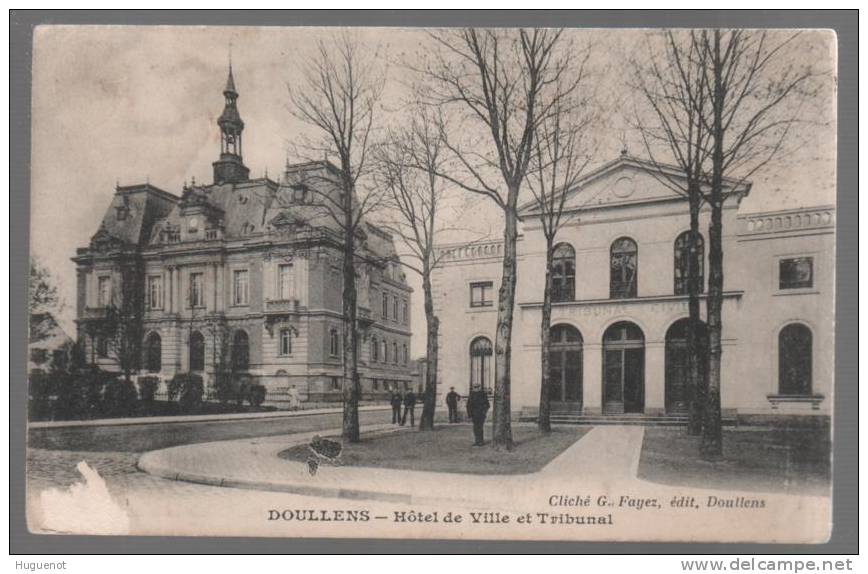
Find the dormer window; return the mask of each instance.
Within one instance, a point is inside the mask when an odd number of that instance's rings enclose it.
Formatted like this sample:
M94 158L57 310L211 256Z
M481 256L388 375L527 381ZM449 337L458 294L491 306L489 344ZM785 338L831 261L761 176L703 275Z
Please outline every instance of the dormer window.
M118 206L116 209L116 219L119 221L123 221L128 217L129 213L129 208L125 206Z
M191 233L197 233L199 224L198 219L195 217L191 217L188 221L188 232Z

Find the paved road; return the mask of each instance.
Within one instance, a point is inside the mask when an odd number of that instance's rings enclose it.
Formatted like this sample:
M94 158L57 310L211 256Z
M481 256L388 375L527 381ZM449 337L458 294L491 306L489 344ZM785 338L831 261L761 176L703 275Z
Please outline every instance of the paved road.
M75 468L77 463L84 460L104 477L111 492L120 494L135 490L186 491L192 489L199 492L210 487L164 480L140 472L134 465L142 452L186 444L313 431L340 427L341 418L338 413L280 419L158 424L133 426L60 428L54 429L33 429L30 433L27 460L28 482L32 495L47 488L67 487L82 479ZM389 423L390 411L360 412L361 424Z

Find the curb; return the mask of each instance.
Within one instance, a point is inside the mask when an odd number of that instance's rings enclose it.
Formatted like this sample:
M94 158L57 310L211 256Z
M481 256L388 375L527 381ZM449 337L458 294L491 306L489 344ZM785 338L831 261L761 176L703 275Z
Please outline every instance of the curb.
M141 417L69 421L50 421L28 422L28 429L42 429L76 427L103 426L116 426L208 422L253 420L283 418L303 417L332 414L339 414L343 412L342 407L331 409L314 409L307 411L275 411L256 413L235 413L177 416ZM391 406L364 406L359 408L359 412L373 412L390 410Z
M478 500L418 495L406 492L387 492L339 487L304 484L289 482L276 482L264 480L225 478L227 477L174 470L169 466L152 459L159 450L141 454L136 463L137 469L148 474L164 479L216 487L296 494L306 496L322 497L355 500L370 500L395 503L432 505L445 503L458 504L470 504L476 507L485 507ZM288 442L282 446L283 450L306 443L310 438L305 438ZM408 429L401 428L371 431L370 434L401 432Z

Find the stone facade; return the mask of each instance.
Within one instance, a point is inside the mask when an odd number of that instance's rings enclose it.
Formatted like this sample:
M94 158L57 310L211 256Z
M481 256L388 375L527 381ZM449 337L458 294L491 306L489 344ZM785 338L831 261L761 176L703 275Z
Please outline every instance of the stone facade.
M123 368L113 338L103 328L111 318L127 323L136 345L132 358L136 375L154 375L165 381L180 372L198 372L211 384L217 371L228 369L257 378L275 398L295 384L304 399L319 401L339 400L343 376L342 263L342 235L324 208L325 196L337 197L339 170L327 162L288 165L278 182L268 178L250 179L241 157L242 122L237 109L237 93L231 72L225 91L226 107L218 122L222 137L219 159L214 162L214 184L184 184L179 197L149 184L118 187L90 246L79 249L76 257L78 286L77 309L78 335L90 360L110 370ZM363 221L357 231L357 281L360 353L364 398L383 398L391 386L409 384L413 367L408 355L411 335L410 299L412 292L401 269L391 235Z
M685 373L683 337L679 337L679 321L687 318L687 295L678 291L676 274L677 238L689 228L687 199L670 188L648 163L625 155L586 176L567 198L568 220L556 236L572 269L564 274L575 283L552 306L552 325L557 333L554 409L564 413L683 413L685 404L680 388ZM722 408L742 414L829 414L832 409L834 336L835 208L824 206L769 213L739 214L739 205L751 186L731 186L724 208L724 267ZM487 385L493 383L493 364L487 350L494 342L503 243L495 241L440 246L445 258L434 279L436 310L441 320L439 390L454 386L463 395L478 377ZM512 344L512 405L515 410L536 408L539 402L540 360L539 334L545 270L545 240L531 207L526 205L518 251L518 281ZM612 284L625 256L631 263L629 290ZM704 239L705 281L707 286L708 212L705 208L699 222ZM624 256L622 245L632 246ZM704 295L700 307L705 318Z

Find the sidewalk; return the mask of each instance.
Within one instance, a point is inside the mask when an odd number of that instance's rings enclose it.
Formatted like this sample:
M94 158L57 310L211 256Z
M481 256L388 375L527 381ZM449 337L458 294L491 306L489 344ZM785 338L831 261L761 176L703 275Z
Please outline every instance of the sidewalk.
M376 500L414 504L439 504L445 502L458 502L478 508L494 506L514 506L516 501L545 500L555 492L576 492L599 482L601 475L612 481L634 481L645 428L636 426L607 426L595 428L539 471L531 474L494 476L322 465L315 476L310 475L305 464L281 459L277 455L287 448L309 442L314 434L329 435L340 431L324 431L187 445L146 453L138 461L138 469L163 478L219 486L339 498ZM390 432L413 432L409 429L383 424L363 427L363 433Z
M327 414L338 414L343 412L342 407L289 411L271 411L252 413L236 413L193 415L146 417L135 417L104 419L61 421L51 421L29 422L28 429L75 427L104 426L139 425L175 423L206 422L236 420L282 418L311 416ZM360 412L371 411L384 411L392 409L389 405L370 405L358 407Z

